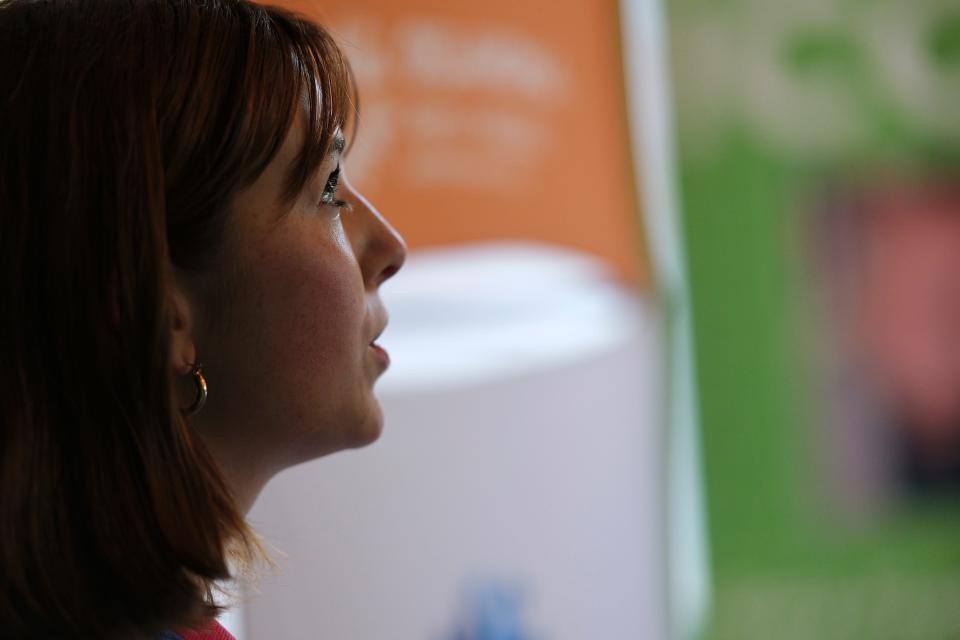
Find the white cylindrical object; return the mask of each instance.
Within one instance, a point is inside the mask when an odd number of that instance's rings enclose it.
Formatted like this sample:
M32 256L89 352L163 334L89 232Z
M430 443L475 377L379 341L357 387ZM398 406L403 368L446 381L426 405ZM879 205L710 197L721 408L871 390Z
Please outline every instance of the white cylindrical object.
M401 363L405 336L420 349L421 364L398 365L390 375L407 375L410 380L385 380L380 395L386 417L385 432L376 445L305 464L281 474L269 484L249 516L255 527L286 554L280 576L267 576L244 605L247 640L292 640L316 636L362 640L470 638L484 624L512 625L516 637L579 640L586 638L666 638L662 535L662 445L659 372L662 365L655 315L636 293L614 284L591 262L565 252L510 246L438 254L408 265L406 292L400 284L387 299L395 315L383 343ZM403 295L442 307L446 298L449 313L432 313L429 332L400 316L417 311ZM457 298L464 296L487 302L488 322L479 307L457 322ZM485 342L484 327L496 325L501 350ZM480 371L469 370L471 355L485 353ZM490 273L506 267L513 278L506 282ZM434 334L433 353L421 353L430 343L423 335ZM458 284L454 287L436 286L436 278ZM447 315L450 327L436 319ZM508 338L512 320L516 336Z

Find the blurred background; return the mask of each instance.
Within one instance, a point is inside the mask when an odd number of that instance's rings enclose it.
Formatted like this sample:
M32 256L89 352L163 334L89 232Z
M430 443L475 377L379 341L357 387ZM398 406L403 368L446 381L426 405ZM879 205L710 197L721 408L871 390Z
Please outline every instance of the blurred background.
M329 25L352 61L361 93L361 122L346 165L352 182L401 230L411 248L408 264L382 291L392 319L383 341L394 363L377 387L387 417L384 435L373 447L298 466L272 480L249 515L281 565L244 591L242 604L224 623L242 640L305 638L315 628L332 638L417 640L758 639L960 638L960 116L960 8L954 0L729 0L490 0L484 4L415 0L288 0L282 3Z

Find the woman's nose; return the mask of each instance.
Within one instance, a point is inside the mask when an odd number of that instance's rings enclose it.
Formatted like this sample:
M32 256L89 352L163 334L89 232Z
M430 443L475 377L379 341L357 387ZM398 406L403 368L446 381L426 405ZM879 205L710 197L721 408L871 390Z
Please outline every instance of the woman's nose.
M367 199L351 186L348 181L344 181L346 195L345 200L351 205L352 210L343 214L344 226L361 269L364 281L368 289L375 289L392 276L401 268L406 258L407 248L402 237Z

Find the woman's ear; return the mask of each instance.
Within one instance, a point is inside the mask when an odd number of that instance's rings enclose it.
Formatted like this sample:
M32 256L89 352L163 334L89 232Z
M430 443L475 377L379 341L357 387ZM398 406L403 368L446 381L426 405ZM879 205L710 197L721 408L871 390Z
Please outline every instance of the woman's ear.
M170 347L171 373L180 376L188 374L196 360L196 347L193 340L192 331L193 324L190 304L187 297L179 287L173 285L172 300L172 318Z

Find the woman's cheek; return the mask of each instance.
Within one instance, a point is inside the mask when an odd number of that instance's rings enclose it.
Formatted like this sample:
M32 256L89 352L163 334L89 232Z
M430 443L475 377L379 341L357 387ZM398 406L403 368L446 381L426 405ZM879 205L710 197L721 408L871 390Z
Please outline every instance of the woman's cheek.
M278 268L270 277L274 284L265 283L274 293L272 303L275 328L279 329L272 338L278 350L284 352L289 360L299 363L298 369L307 369L315 380L317 376L337 376L337 371L329 364L341 361L352 348L355 352L362 343L363 310L364 306L362 281L351 255L345 255L338 243L311 243L297 251L290 251L280 254L274 264Z

